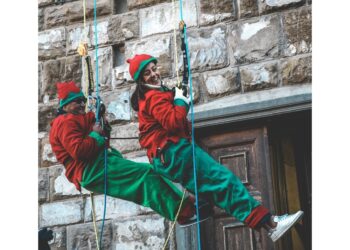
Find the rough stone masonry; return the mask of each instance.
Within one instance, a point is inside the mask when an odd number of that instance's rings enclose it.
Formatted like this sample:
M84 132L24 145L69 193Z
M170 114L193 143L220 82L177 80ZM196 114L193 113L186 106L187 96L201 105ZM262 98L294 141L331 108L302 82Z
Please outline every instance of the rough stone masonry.
M166 83L172 85L176 80L176 64L181 71L182 64L179 37L173 38L173 28L178 26L179 16L179 7L177 2L174 10L170 0L97 0L97 20L98 44L95 45L93 19L93 1L87 1L86 16L88 20L84 29L82 2L77 0L58 1L52 0L38 0L39 13L38 52L39 131L38 138L39 155L38 178L39 227L48 226L57 234L51 245L52 250L75 249L96 249L96 245L91 216L91 201L86 190L80 193L65 178L63 166L58 163L52 152L48 141L49 123L54 118L57 102L55 82L71 80L81 82L83 76L81 59L76 51L78 45L84 33L89 46L89 52L95 65L95 50L98 45L99 77L102 98L107 105L108 116L113 125L113 136L123 137L138 136L138 124L137 115L130 107L130 96L135 87L128 73L128 66L125 61L136 53L146 52L159 58L159 64ZM219 105L221 99L231 96L238 101L248 93L253 97L249 100L254 101L254 93L268 95L271 90L289 91L303 89L312 83L311 64L312 42L311 33L311 0L185 0L184 5L184 19L187 24L188 38L195 97L195 108L206 104L213 109ZM104 232L103 249L139 249L148 250L161 249L169 230L169 222L155 214L151 210L126 201L115 199L108 199L106 224ZM111 143L127 157L137 161L148 161L137 140L119 140ZM99 195L96 199L96 208L98 224L102 223L103 197ZM178 249L172 237L169 249ZM180 60L175 64L175 52Z

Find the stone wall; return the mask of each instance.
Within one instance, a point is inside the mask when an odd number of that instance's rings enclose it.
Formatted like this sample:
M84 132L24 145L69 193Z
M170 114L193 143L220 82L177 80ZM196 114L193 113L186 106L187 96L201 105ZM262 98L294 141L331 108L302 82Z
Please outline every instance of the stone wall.
M56 95L55 82L71 80L81 82L82 76L81 57L75 52L84 31L89 47L89 52L95 65L95 49L98 45L99 81L102 98L107 106L108 115L113 127L113 136L138 136L138 126L137 116L130 106L130 96L135 87L128 73L128 67L125 60L137 53L148 53L158 57L162 75L170 86L176 79L176 64L181 69L182 65L179 36L174 39L173 32L174 25L178 28L179 8L177 1L174 10L171 0L97 0L97 16L98 44L95 44L93 19L93 1L87 1L85 28L83 21L83 10L82 1L39 0L38 65L39 81L38 85L39 99L39 132L38 136L39 152L39 227L50 227L57 234L51 245L52 249L96 249L91 213L91 202L87 190L80 193L65 178L63 166L58 163L51 149L48 139L49 123L54 117L58 101ZM188 38L196 106L234 95L238 98L246 93L289 87L298 88L312 83L311 65L311 54L312 50L311 35L311 0L184 0L183 15L188 28ZM168 233L169 223L148 209L119 199L107 199L107 215L104 233L103 249L160 249ZM139 161L148 161L137 140L112 141L112 145L122 152L126 157ZM97 223L101 222L103 206L103 196L96 196ZM170 249L176 249L173 239ZM179 62L175 64L175 52ZM175 51L175 41L179 49Z

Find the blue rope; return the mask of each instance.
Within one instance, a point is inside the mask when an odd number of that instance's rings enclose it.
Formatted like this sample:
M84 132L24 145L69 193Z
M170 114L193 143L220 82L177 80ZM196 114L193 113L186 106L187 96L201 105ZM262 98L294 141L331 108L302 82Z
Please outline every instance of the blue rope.
M97 19L96 17L97 15L96 0L94 0L94 20L95 40L95 56L96 86L96 95L97 101L95 117L96 117L96 123L100 122L99 121L100 102L101 102L99 93L99 89L98 58L98 46L97 25ZM104 208L102 221L100 237L99 244L102 250L102 246L103 232L105 220L106 210L107 190L107 148L105 145L104 150Z
M184 35L185 47L188 64L188 68L190 87L190 105L191 115L192 135L192 147L193 167L194 177L195 191L196 203L197 223L197 245L199 250L201 250L200 230L199 215L198 200L197 179L196 159L195 152L195 147L194 126L194 116L193 103L192 92L193 94L192 80L190 62L190 55L189 55L187 38L186 25L184 28ZM183 20L182 0L180 0L180 20Z

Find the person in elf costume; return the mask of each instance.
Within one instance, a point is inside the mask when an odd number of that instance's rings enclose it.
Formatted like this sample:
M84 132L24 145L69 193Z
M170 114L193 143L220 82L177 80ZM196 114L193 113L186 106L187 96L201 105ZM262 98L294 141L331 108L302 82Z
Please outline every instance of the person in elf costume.
M109 138L110 127L104 115L102 118L107 129L102 129L100 124L95 122L95 114L92 112L85 113L85 106L86 98L78 86L73 82L63 83L57 83L57 89L59 101L59 107L57 116L51 123L51 127L49 139L52 149L56 156L58 161L63 164L66 170L66 176L76 187L80 192L81 186L92 192L100 193L104 193L104 147L109 145ZM167 219L174 221L182 200L182 192L166 178L162 177L154 172L152 165L145 163L137 163L123 158L120 152L109 146L107 154L107 195L118 198L130 201L143 206L149 207ZM183 202L178 218L177 222L183 225L191 224L196 220L194 200L192 197L186 197Z
M147 150L147 155L156 172L180 184L194 194L194 184L192 148L189 123L187 116L189 109L189 98L183 95L183 90L176 87L174 92L163 86L155 57L145 54L139 54L128 60L130 76L136 81L136 88L131 98L131 103L134 110L138 112L139 126L139 141L141 146ZM197 183L199 196L204 197L210 203L223 209L229 214L233 216L253 229L265 228L269 231L269 235L274 242L278 239L302 217L303 212L299 210L296 214L281 216L272 216L268 209L263 206L251 196L239 179L228 169L217 162L207 153L195 144L195 157L197 169Z

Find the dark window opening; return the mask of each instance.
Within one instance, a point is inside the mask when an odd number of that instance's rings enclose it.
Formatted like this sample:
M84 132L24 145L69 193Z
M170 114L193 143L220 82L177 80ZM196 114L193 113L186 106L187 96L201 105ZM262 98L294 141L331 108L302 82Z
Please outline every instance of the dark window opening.
M113 67L117 67L125 64L126 63L125 54L125 49L124 45L120 46L113 46Z
M128 11L128 7L127 0L115 0L114 3L114 13L116 14L120 14L124 13Z

